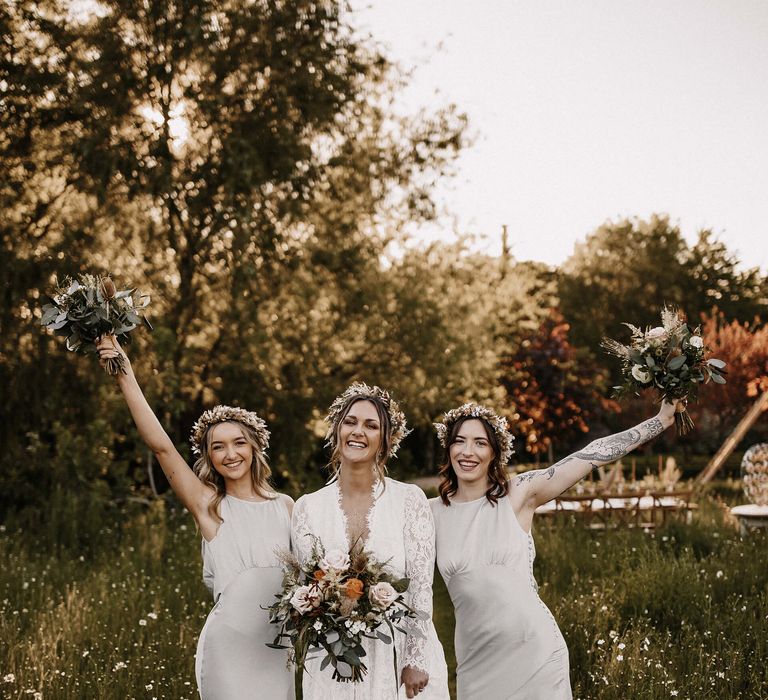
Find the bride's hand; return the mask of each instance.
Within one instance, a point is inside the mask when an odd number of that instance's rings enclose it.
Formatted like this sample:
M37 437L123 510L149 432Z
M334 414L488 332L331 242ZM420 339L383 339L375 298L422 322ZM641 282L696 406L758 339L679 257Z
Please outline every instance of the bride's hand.
M126 372L130 370L131 366L128 358L114 335L103 335L95 345L99 355L99 361L102 368L106 368L106 360L122 356L124 365Z
M407 698L416 698L421 691L427 686L429 679L428 674L409 666L405 666L402 671L401 676L401 682L405 686Z

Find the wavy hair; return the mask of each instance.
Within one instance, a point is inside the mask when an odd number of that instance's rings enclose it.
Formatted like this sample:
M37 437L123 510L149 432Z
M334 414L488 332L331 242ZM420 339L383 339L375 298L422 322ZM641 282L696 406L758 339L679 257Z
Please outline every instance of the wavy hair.
M333 449L327 467L331 474L329 482L333 481L337 478L341 464L341 453L342 447L339 434L341 425L354 404L360 401L370 401L375 407L379 418L381 443L379 447L374 465L374 469L379 480L384 484L384 478L387 474L386 464L392 441L392 422L386 405L382 399L376 396L354 396L349 399L348 403L344 405L332 427L333 433Z
M222 423L215 423L207 428L202 437L201 442L205 448L193 466L194 472L204 484L212 486L215 493L208 506L208 512L217 522L223 522L219 510L219 506L226 493L225 482L223 476L217 472L210 457L213 428ZM237 425L241 430L246 441L251 445L253 458L250 472L252 484L255 492L261 497L270 499L276 497L273 492L269 481L271 471L265 455L259 447L256 433L253 428L238 421L226 421Z
M506 496L509 492L509 488L506 470L499 460L501 449L494 429L485 419L467 416L459 419L453 424L447 437L442 462L439 468L439 475L441 479L438 489L441 500L447 506L451 505L449 498L457 493L458 487L458 478L451 462L450 455L450 447L455 442L461 426L468 420L477 420L481 422L494 455L488 467L488 479L490 483L485 495L492 506L496 504L499 498Z

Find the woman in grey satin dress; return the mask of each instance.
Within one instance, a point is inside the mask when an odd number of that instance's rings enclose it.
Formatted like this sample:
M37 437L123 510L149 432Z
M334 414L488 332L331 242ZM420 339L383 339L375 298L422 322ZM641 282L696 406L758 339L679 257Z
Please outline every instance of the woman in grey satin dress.
M117 374L116 379L142 438L155 455L174 492L193 517L202 536L204 581L214 595L215 604L201 633L197 648L195 670L201 700L251 700L256 697L278 700L288 700L293 697L293 675L287 666L286 653L268 648L265 644L272 641L277 634L262 606L270 605L281 587L282 569L275 550L290 547L290 523L293 501L287 496L275 493L269 485L270 470L265 457L269 436L265 422L255 413L231 406L217 406L203 414L192 429L192 449L199 457L191 469L178 452L147 402L138 384L128 359L113 336L106 336L97 344L101 361L123 355L126 372Z
M627 431L602 438L548 468L529 471L508 480L505 466L512 453L512 437L507 429L506 420L487 407L469 403L447 413L436 427L446 454L441 470L440 496L430 500L436 528L436 562L453 602L456 616L457 700L571 700L567 645L549 609L539 597L532 567L536 551L530 529L536 508L564 492L600 465L609 464L662 432L674 422L675 405L664 403L658 415Z

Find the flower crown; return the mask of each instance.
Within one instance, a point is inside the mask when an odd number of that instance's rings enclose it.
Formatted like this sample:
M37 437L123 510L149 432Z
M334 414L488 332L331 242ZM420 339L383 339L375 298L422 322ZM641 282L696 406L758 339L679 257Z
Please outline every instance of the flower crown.
M475 403L466 403L456 408L451 410L444 414L442 422L433 424L436 429L440 444L447 449L448 437L453 426L457 421L463 418L473 418L483 420L489 424L495 433L500 449L499 461L502 466L506 465L514 451L513 446L514 438L508 430L507 420L496 413L491 409Z
M335 449L336 445L336 426L345 407L354 399L365 399L376 398L382 401L389 415L391 430L390 448L387 458L395 456L402 440L411 432L406 426L406 418L398 404L387 391L377 386L369 386L362 382L355 382L332 402L325 420L330 425L326 435L326 446Z
M204 412L193 426L190 436L192 450L195 455L201 455L204 448L202 443L204 434L209 427L223 422L232 421L240 423L253 429L256 437L257 448L263 453L268 449L270 433L267 429L265 421L254 412L248 411L242 408L223 405L218 405L213 408Z

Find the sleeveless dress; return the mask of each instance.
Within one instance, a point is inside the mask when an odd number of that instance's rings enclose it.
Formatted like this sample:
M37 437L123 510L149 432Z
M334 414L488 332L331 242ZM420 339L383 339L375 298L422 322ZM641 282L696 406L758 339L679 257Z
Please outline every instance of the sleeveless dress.
M223 520L215 537L210 541L202 540L203 580L213 594L215 602L199 637L195 668L198 687L202 700L251 700L256 697L272 700L289 700L293 698L293 673L287 666L287 652L268 648L264 645L275 640L276 628L268 623L268 613L262 607L273 603L282 583L282 568L275 553L277 549L288 549L290 545L290 521L286 505L280 497L261 502L251 502L226 495L220 503L220 514Z
M532 567L535 556L533 537L521 528L508 497L501 498L495 506L484 497L473 501L445 506L439 498L430 499L436 530L437 564L456 610L455 647L457 662L457 699L464 700L571 700L567 646L550 611L539 597Z
M397 577L407 576L411 579L405 598L409 605L428 614L429 620L408 620L403 624L410 634L396 633L394 644L397 648L397 675L393 666L393 645L367 639L362 642L367 653L364 658L368 671L360 683L340 683L332 679L332 666L320 671L321 655L309 660L303 678L304 699L309 700L398 700L406 697L405 686L400 684L401 669L407 665L429 673L429 683L417 697L421 700L448 700L447 670L443 651L431 619L432 607L432 584L434 572L434 525L426 497L419 487L386 478L373 484L374 504L367 517L369 534L365 547ZM302 562L310 557L312 541L308 534L318 536L326 551L336 548L349 551L345 516L341 506L341 494L337 481L325 487L298 499L293 510L292 540L294 551Z

